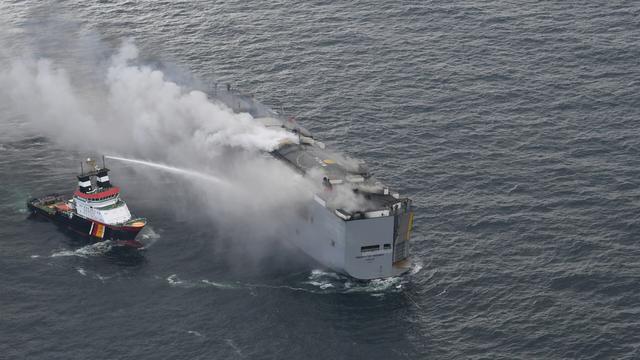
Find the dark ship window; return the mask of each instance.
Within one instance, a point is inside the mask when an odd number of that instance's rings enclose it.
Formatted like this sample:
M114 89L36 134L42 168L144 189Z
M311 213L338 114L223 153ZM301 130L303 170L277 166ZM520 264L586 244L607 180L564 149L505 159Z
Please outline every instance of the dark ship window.
M391 244L384 244L384 249L386 250L391 249Z
M376 251L380 250L380 245L374 245L370 246L365 246L361 247L361 252L369 252Z

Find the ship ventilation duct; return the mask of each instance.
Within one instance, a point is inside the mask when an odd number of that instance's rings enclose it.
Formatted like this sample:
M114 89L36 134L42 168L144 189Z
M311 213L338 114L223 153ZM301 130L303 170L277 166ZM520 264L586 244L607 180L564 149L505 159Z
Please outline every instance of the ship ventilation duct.
M87 193L91 191L92 190L92 186L91 182L90 177L89 175L80 175L76 178L78 178L78 185L79 191L83 193Z
M103 168L103 169L98 170L96 174L96 180L97 186L103 188L108 188L113 186L110 183L109 177L108 174L108 170Z

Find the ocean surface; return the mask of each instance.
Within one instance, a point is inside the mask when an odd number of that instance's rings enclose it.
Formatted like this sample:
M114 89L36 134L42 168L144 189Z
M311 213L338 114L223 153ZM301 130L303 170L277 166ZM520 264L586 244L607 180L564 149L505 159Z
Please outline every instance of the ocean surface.
M46 33L82 33L116 49L123 38L133 38L147 64L162 64L169 79L203 88L229 83L290 114L331 147L367 161L376 176L414 201L416 216L411 248L414 264L411 273L399 278L360 282L332 272L290 248L277 249L245 269L242 256L229 256L220 244L235 241L234 234L216 235L209 220L176 217L153 193L167 190L144 187L144 179L121 162L109 165L131 209L151 220L140 238L148 245L143 254L120 253L107 244L85 245L50 224L28 218L24 202L32 196L73 189L78 160L83 155L42 134L15 135L23 119L0 105L0 359L389 359L640 358L640 3L636 1L269 1L4 1L0 6L4 51L8 44L35 43ZM38 56L55 58L56 52L69 51L61 44L40 41Z

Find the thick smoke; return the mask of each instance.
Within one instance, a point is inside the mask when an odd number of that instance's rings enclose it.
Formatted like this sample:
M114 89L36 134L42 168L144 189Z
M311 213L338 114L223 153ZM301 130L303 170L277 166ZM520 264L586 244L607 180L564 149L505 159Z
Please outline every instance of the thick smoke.
M181 213L176 215L184 218L196 214L209 218L221 234L232 232L243 239L233 239L242 246L231 249L244 253L247 248L254 249L253 255L260 256L269 239L283 234L284 219L291 219L297 203L307 201L315 188L308 181L280 163L263 155L283 141L296 141L295 137L282 129L265 127L246 113L235 113L221 103L211 99L204 93L170 81L162 71L138 63L138 50L132 41L125 41L103 66L95 67L90 79L76 74L68 61L36 57L25 53L6 57L0 70L0 99L4 105L21 114L32 131L45 135L61 147L82 152L110 154L153 161L194 170L223 179L225 186L199 177L175 177L171 179L171 191L166 191L166 176L153 169L137 168L139 175L147 177L146 194L161 206L171 203L167 210Z
M73 85L67 70L56 66L51 60L22 58L11 62L9 69L0 75L0 80L13 104L24 112L33 127L46 133L54 139L83 147L96 146L106 150L120 150L146 157L158 155L157 148L166 148L161 152L169 157L175 156L173 148L179 148L181 152L197 151L209 156L216 155L221 147L235 147L247 150L272 150L282 140L295 141L295 137L281 129L265 128L245 113L235 113L222 104L210 101L204 92L186 89L165 78L164 72L146 66L134 65L138 55L138 50L131 41L126 41L112 58L111 63L104 77L104 87L78 88Z

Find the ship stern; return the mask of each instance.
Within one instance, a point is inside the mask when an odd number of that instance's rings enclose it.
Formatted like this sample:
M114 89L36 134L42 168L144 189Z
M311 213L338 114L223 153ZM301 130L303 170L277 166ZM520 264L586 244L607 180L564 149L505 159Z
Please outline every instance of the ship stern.
M344 267L345 272L355 278L365 280L398 276L410 270L411 266L409 255L409 244L413 215L411 211L408 211L387 216L373 217L346 221L345 241L346 247Z

